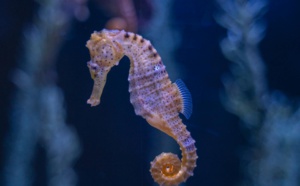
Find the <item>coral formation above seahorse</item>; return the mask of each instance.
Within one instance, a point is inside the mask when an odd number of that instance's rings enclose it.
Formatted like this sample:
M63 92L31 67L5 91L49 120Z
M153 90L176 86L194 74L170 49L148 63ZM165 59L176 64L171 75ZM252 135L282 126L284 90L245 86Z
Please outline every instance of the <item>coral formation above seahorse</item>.
M134 33L116 30L109 30L103 29L102 31L93 33L87 44L92 59L87 63L91 76L94 81L93 90L90 99L86 102L94 106L99 104L103 89L105 85L107 74L113 66L117 65L124 55L128 56L130 60L129 81L130 102L133 104L136 114L142 116L151 125L167 134L176 140L182 151L182 157L181 162L175 153L162 153L153 160L150 171L154 180L159 184L165 186L174 186L186 181L188 177L193 176L193 171L196 166L197 155L196 152L195 142L186 128L179 116L179 111L188 119L192 112L192 102L190 93L182 81L178 79L175 83L171 83L160 56L149 41Z

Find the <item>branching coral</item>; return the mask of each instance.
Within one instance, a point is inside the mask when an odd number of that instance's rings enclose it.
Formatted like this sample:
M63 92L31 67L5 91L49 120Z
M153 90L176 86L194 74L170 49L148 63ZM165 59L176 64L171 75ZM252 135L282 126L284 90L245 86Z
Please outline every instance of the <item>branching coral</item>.
M39 1L40 5L38 15L34 21L33 25L27 31L23 42L24 50L19 62L19 67L14 74L13 80L16 85L16 91L11 113L11 127L8 139L6 162L4 173L4 185L9 186L23 186L32 185L34 172L33 173L32 164L36 147L39 141L45 148L47 162L48 184L52 186L67 185L76 185L76 175L72 168L72 164L77 157L80 150L76 134L74 130L65 124L65 114L63 105L64 101L61 91L55 84L55 77L54 64L56 56L62 42L62 34L68 29L71 20L73 16L82 19L86 18L88 12L82 1L73 1L47 0L45 1ZM75 13L74 8L83 11Z
M299 141L300 143L299 132L300 127L299 118L299 108L294 109L286 97L279 92L269 93L265 77L265 69L263 61L259 54L258 45L264 35L265 26L260 19L266 9L266 1L262 0L231 0L227 1L223 0L217 0L222 11L217 17L217 21L228 30L227 36L221 43L221 47L224 54L233 64L231 70L231 76L224 78L225 94L223 98L224 103L228 110L237 115L243 122L243 124L248 134L249 143L254 147L244 153L244 158L249 157L247 165L245 169L247 180L242 183L245 185L257 185L261 186L274 185L299 185L299 160L300 150Z
M264 65L259 53L258 45L264 35L265 26L259 18L262 16L265 11L266 4L262 1L252 1L232 0L228 1L218 0L219 4L223 11L223 13L216 17L219 23L228 30L227 38L224 39L221 43L221 48L225 56L234 63L231 68L232 78L224 78L224 83L228 98L224 100L227 108L233 112L238 114L245 123L247 128L258 127L264 118L261 114L265 107L262 100L266 94L267 89L264 75L265 69Z

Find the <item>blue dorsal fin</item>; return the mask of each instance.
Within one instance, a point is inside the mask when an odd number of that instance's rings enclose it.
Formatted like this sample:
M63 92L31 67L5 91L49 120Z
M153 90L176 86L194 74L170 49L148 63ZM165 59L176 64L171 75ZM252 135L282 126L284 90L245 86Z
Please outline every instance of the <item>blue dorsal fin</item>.
M193 108L192 99L191 95L188 89L184 83L181 79L177 79L175 82L176 86L177 86L181 96L182 100L182 110L180 112L188 119L189 119L192 113Z

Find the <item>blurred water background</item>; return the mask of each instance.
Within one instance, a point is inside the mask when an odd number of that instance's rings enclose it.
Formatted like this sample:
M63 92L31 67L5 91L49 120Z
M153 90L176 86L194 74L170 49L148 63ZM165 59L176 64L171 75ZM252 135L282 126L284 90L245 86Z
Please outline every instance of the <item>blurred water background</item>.
M190 120L183 120L196 142L199 157L194 174L184 185L221 186L246 185L265 186L269 185L282 186L300 186L300 115L299 108L300 86L298 87L300 67L300 2L296 0L218 0L214 1L194 0L110 0L22 0L1 1L0 12L0 41L1 45L0 92L0 186L67 186L78 185L82 186L155 185L149 171L150 163L158 153L171 151L180 155L179 147L171 138L150 126L142 118L135 115L133 108L129 101L128 82L129 60L125 57L109 75L100 106L93 108L86 104L91 92L93 84L86 63L90 58L85 44L93 31L108 28L118 28L139 33L150 40L161 56L173 82L179 77L185 82L193 97L194 110Z

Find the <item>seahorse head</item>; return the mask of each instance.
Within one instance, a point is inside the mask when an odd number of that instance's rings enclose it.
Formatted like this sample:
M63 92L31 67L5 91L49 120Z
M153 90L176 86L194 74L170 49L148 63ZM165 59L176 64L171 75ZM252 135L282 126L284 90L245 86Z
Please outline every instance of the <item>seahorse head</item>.
M106 80L107 75L111 68L119 63L120 59L124 56L122 48L119 43L114 41L113 36L119 31L113 31L103 30L99 32L94 32L91 36L90 41L89 39L86 45L90 52L91 60L87 63L91 76L94 81L94 86L92 94L90 98L87 102L92 106L96 106L100 103L100 99Z
M89 67L92 78L94 77L97 72L96 66L106 69L106 70L118 64L120 59L122 58L124 54L123 53L122 48L119 43L113 41L112 36L112 32L108 32L107 30L103 30L100 32L94 32L91 36L90 40L88 40L87 45L86 45L90 52L91 59L92 60L88 62L88 67Z

